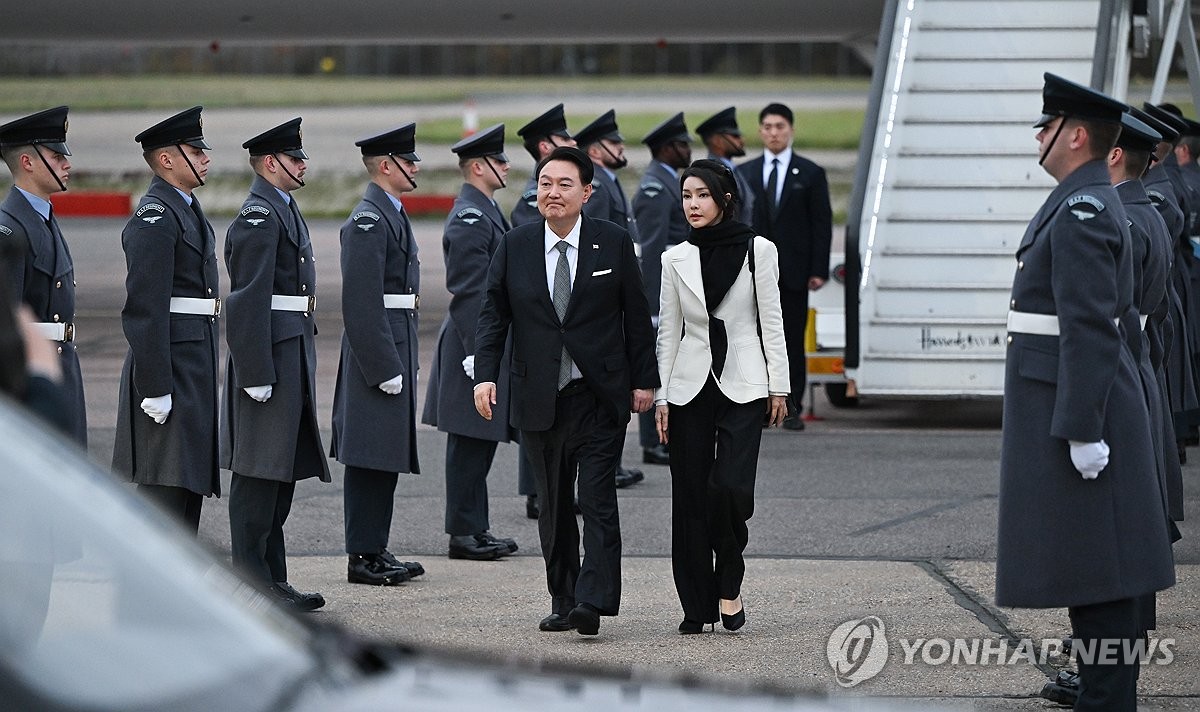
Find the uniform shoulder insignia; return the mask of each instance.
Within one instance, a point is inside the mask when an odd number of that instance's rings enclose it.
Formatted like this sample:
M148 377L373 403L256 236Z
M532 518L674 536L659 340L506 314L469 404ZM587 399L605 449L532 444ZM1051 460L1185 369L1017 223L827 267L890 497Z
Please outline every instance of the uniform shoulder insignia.
M479 209L472 207L467 207L456 213L455 217L470 225L474 224L483 218L483 213Z
M4 225L0 225L0 234L8 236L12 235L13 233L12 229Z
M1156 206L1166 201L1166 195L1156 190L1147 190L1147 195Z
M537 189L533 188L524 192L521 197L521 201L532 207L536 207Z
M367 232L375 228L379 221L382 219L380 215L372 211L365 210L355 213L351 218L351 222L363 232Z
M654 198L665 189L662 183L652 179L647 179L641 184L640 189L647 197Z
M1086 194L1082 194L1073 196L1067 200L1067 205L1072 215L1082 222L1094 218L1102 212L1105 208L1104 203L1093 196Z
M135 218L140 218L143 222L151 225L155 224L163 218L166 210L164 206L155 202L149 202L139 206L135 213Z
M240 215L246 223L253 227L259 227L271 213L269 208L255 204L244 207L240 212Z

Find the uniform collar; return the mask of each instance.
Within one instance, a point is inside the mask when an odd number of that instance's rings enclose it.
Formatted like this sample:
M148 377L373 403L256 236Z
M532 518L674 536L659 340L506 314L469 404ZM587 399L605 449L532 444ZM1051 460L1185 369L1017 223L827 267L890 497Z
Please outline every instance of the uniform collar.
M18 191L23 194L31 206L45 221L49 221L51 213L51 202L33 194L17 186Z

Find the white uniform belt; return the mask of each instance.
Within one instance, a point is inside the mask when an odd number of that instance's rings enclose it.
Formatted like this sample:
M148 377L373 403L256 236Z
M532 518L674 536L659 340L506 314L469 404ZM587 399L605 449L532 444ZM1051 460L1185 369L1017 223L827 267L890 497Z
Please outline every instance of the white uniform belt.
M1057 315L1020 312L1016 311L1008 311L1007 332L1052 336L1056 336L1060 334ZM1119 319L1114 319L1114 324L1119 324Z
M32 327L45 339L58 342L70 342L74 340L75 332L73 323L55 323L43 322L41 323L33 323Z
M170 312L178 314L191 314L209 316L219 316L221 312L221 298L204 298L170 297Z
M385 309L417 309L419 305L419 295L411 294L384 294L383 298Z
M271 306L272 310L299 312L311 312L315 311L315 295L306 296L272 295L271 300Z
M1139 315L1139 320L1141 329L1144 330L1146 328L1149 316L1147 315Z

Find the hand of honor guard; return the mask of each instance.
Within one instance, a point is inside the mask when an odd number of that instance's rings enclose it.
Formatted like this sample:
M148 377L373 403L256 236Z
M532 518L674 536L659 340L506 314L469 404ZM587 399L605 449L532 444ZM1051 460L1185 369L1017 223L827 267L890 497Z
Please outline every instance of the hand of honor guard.
M141 403L141 407L146 414L150 417L158 424L164 424L172 408L172 397L170 393L162 396L150 398L144 398Z
M474 364L475 358L473 354L465 356L462 362L462 366L467 377L473 380L475 376L475 366Z
M1071 457L1074 466L1081 474L1085 480L1096 479L1101 471L1107 466L1109 460L1110 448L1103 439L1097 442L1090 442L1069 441Z
M403 384L403 378L401 373L393 378L382 383L378 386L380 390L389 395L397 395L402 392Z
M263 403L271 398L273 391L273 385L246 387L243 389L247 395L256 401Z

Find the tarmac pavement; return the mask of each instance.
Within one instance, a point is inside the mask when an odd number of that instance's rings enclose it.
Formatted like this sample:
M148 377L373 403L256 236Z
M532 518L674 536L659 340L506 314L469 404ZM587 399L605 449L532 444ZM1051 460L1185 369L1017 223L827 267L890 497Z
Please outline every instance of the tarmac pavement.
M774 430L764 433L744 592L748 623L742 632L679 636L675 629L682 617L670 575L670 480L666 467L639 464L635 425L628 432L625 463L645 469L646 481L619 493L625 556L622 615L604 619L597 638L537 631L536 624L550 610L534 521L524 518L524 499L516 494L515 446L501 446L490 478L492 531L520 542L519 554L496 563L447 560L443 520L445 435L420 425L418 439L423 475L401 475L390 549L402 559L420 559L429 573L398 587L379 588L346 584L342 548L341 467L333 462L334 483L301 482L287 527L291 581L302 590L320 590L330 603L314 616L368 636L542 665L566 662L641 677L704 678L828 694L876 697L906 709L1030 710L1054 707L1034 696L1054 666L979 664L905 664L905 647L917 639L1056 640L1068 633L1066 611L997 609L993 603L1000 404L986 401L912 402L864 401L858 409L836 410L818 393L815 420L804 433ZM120 328L124 265L119 239L123 219L62 219L74 258L78 285L79 347L88 397L90 452L101 463L111 459L119 371L126 347ZM1200 552L1196 528L1189 520L1176 547L1179 583L1160 597L1158 637L1176 640L1170 665L1148 665L1141 676L1142 710L1179 710L1200 707L1200 637L1196 617ZM340 335L337 220L310 221L318 267L318 413L328 426ZM875 615L885 624L890 658L880 673L852 688L840 688L826 656L827 642L837 625ZM437 330L448 304L440 253L441 221L415 222L422 257L421 366L429 367ZM229 552L226 499L206 500L200 536L222 558ZM1185 468L1185 497L1189 514L1197 512L1196 464ZM214 225L222 242L225 220Z

